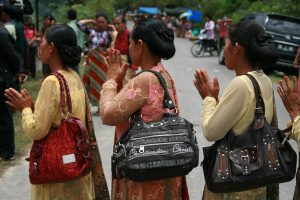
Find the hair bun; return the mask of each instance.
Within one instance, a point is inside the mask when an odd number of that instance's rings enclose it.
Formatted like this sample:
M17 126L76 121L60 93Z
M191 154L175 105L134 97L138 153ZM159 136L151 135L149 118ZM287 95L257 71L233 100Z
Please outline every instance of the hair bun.
M63 45L59 48L60 53L60 57L61 56L64 63L64 65L71 67L74 66L78 65L80 61L81 57L81 53L82 51L80 47L79 46L75 46Z
M162 40L169 43L174 41L174 34L172 30L168 28L164 29L160 29L158 32L158 34Z
M259 33L252 39L250 47L252 52L252 54L258 64L269 65L273 64L277 61L278 57L278 54L277 49L274 44L273 41L272 37L268 34L264 33Z
M255 37L253 38L252 42L259 46L262 46L260 47L265 46L271 45L273 44L273 40L271 36L268 34L265 33L261 33L259 34Z

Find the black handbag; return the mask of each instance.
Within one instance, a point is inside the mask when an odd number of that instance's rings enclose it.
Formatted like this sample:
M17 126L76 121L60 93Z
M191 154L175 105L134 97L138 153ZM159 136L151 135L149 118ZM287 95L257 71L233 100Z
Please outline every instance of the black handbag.
M136 181L145 181L168 178L187 175L194 167L198 166L199 154L199 150L193 125L184 118L177 116L177 112L173 113L171 111L176 109L167 89L166 83L163 77L157 72L149 70L144 70L154 73L159 80L164 90L164 95L163 108L168 110L160 121L152 122L145 122L140 118L140 109L130 117L133 118L133 122L130 127L120 138L116 143L112 157L112 176L116 179L126 178Z
M282 131L271 126L264 117L264 113L265 109L264 104L259 86L255 78L247 73L254 86L256 100L255 117L248 130L243 134L235 136L230 130L224 138L215 142L212 146L203 148L204 158L202 164L206 183L209 190L216 193L237 192L277 183L288 182L294 178L296 170L297 155L287 140L289 139L287 132L292 129L287 129Z

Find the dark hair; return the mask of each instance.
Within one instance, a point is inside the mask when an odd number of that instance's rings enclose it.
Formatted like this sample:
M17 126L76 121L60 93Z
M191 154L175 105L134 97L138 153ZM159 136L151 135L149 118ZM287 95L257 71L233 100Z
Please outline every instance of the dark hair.
M212 19L212 15L209 13L205 13L205 15L204 16L210 19L211 21Z
M43 19L49 19L50 21L55 20L54 16L50 15L51 14L47 14L45 15L44 15Z
M237 24L231 26L229 30L229 38L232 44L238 43L245 48L247 58L251 65L256 69L262 67L267 67L276 62L278 58L278 54L277 49L274 44L271 36L265 32L263 28L255 22L248 20L238 22Z
M67 13L69 21L70 20L75 20L77 18L77 14L76 10L72 9L69 9Z
M122 23L125 24L126 24L127 20L126 19L123 15L118 15L114 17L116 18L114 19L119 18L120 18Z
M137 22L137 23L134 28L132 35L133 40L136 42L140 39L147 44L148 47L151 53L154 55L164 59L169 59L173 57L176 51L174 43L174 32L163 23L160 21L156 19L142 19L141 21Z
M2 12L4 12L12 18L15 18L16 12L14 8L12 7L14 6L8 5L4 5L2 8Z
M48 44L52 42L58 51L58 53L64 65L64 67L74 67L78 65L80 61L81 57L81 49L77 44L77 39L76 34L72 28L67 25L53 25L46 30L45 36L47 40Z
M107 15L103 13L99 12L98 14L97 12L95 19L99 19L97 18L102 17L107 21L105 22L109 23Z

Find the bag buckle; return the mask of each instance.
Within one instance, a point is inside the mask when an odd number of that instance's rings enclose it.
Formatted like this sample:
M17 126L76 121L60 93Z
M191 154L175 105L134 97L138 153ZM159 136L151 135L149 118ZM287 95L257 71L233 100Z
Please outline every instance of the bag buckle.
M251 174L250 163L250 161L248 151L246 148L245 150L241 150L241 163L243 175L246 175Z

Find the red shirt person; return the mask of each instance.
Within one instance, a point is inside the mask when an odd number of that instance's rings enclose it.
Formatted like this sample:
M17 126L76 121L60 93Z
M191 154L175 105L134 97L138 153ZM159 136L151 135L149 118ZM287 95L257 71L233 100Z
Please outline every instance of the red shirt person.
M122 55L127 56L129 55L129 40L130 34L127 28L126 24L126 20L125 18L121 16L118 16L114 18L114 25L116 29L117 33L118 31L117 36L115 42L114 48L118 50L119 50Z

